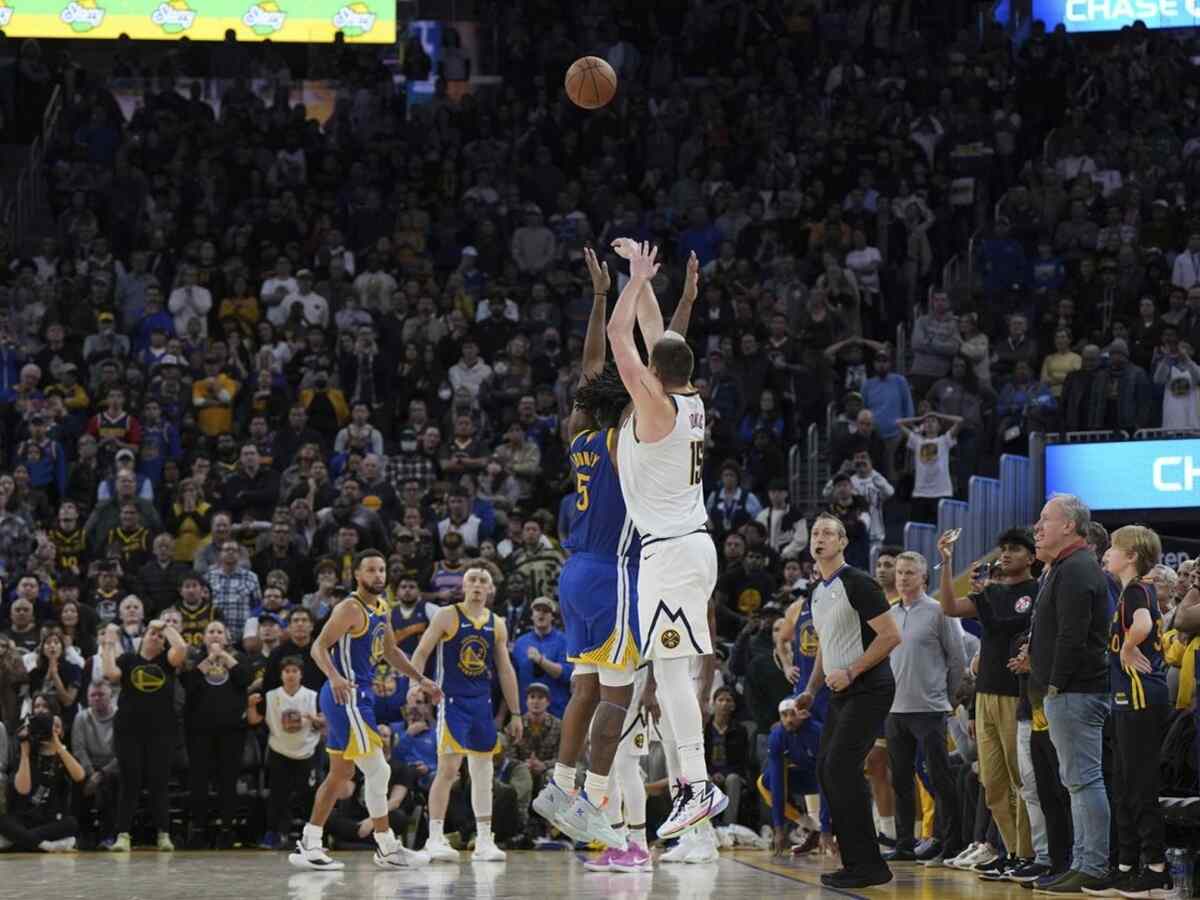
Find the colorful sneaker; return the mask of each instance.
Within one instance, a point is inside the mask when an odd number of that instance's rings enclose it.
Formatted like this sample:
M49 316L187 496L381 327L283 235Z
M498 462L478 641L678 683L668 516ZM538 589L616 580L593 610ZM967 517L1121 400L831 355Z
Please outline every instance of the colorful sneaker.
M603 810L593 805L582 793L567 811L554 820L554 824L574 839L585 843L598 842L608 848L622 848L625 842L612 826Z
M1119 891L1120 896L1128 898L1150 898L1150 900L1161 900L1173 896L1173 883L1171 875L1167 871L1159 872L1148 868L1136 873L1134 877L1120 886Z
M588 871L597 872L607 872L612 870L612 864L614 859L624 851L614 848L608 848L599 857L584 862L584 866Z
M431 861L457 863L461 861L459 852L453 849L443 837L441 840L436 841L432 839L428 839L423 851L430 856Z
M616 853L610 864L612 871L629 873L648 872L653 872L653 865L650 855L646 849L634 843L630 842L624 851L611 851Z
M676 836L723 812L728 805L728 798L711 780L692 784L682 783L671 812L658 830L659 837L663 839Z
M574 795L567 793L552 780L545 784L532 803L533 810L549 824L555 825L558 817L566 813L574 802Z
M319 843L315 846L307 846L302 838L297 842L295 852L290 854L288 860L291 865L300 868L322 871L335 871L344 869L344 863L332 859L326 852L323 846Z

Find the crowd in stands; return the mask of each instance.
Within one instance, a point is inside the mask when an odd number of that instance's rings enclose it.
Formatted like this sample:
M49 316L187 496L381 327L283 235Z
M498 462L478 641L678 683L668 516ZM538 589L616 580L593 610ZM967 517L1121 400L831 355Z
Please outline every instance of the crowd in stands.
M901 520L935 521L937 504L1037 432L1200 427L1199 72L1190 42L1133 28L1098 43L1034 27L1018 44L996 23L968 30L964 12L921 1L559 4L525 0L486 8L502 32L499 85L410 107L371 47L330 47L319 59L345 86L323 126L287 101L288 65L275 47L230 43L149 63L123 43L116 73L163 78L126 120L103 74L25 41L18 76L70 85L45 168L54 232L30 248L6 232L0 276L0 762L2 839L21 849L130 844L282 847L324 765L311 640L352 583L353 554L370 546L388 553L388 598L402 649L411 652L435 608L458 601L467 565L486 565L497 585L494 609L508 620L526 727L497 766L496 836L519 844L541 835L528 806L554 760L572 671L557 618L556 583L576 496L563 446L592 295L581 251L623 236L655 242L665 263L653 286L671 314L689 252L702 264L690 335L709 424L703 476L722 572L715 599L720 664L707 734L710 765L734 800L726 822L771 822L745 788L765 766L797 646L784 614L814 578L807 533L817 511L831 512L848 532L847 560L890 582ZM417 840L436 761L433 708L384 664L375 683L377 720L390 723L393 827ZM787 452L831 406L831 473L818 510L797 508L788 487ZM587 52L608 57L621 79L615 102L589 114L570 107L558 86L567 64ZM358 795L342 799L328 830L340 842L366 841L370 826ZM199 83L180 94L174 83L201 65L222 91L218 116ZM942 265L973 253L970 283L943 285ZM249 74L279 79L273 105L247 88ZM429 74L423 49L408 42L405 74ZM471 824L459 785L446 831Z

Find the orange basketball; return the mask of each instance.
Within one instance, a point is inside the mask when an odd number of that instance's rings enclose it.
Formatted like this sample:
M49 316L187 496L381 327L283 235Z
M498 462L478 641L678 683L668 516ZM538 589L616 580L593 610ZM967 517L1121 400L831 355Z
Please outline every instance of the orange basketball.
M617 85L617 77L615 71L604 59L593 56L585 56L575 61L566 72L564 84L567 95L572 102L583 109L598 109L608 104L616 93Z

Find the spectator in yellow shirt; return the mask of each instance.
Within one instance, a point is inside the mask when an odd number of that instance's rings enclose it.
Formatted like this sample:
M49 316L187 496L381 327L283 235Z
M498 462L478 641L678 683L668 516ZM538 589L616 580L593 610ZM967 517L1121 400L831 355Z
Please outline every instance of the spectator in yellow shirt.
M193 405L196 411L197 425L204 434L211 437L232 431L233 419L233 403L240 386L238 382L221 372L222 359L220 355L209 354L205 359L206 378L195 381L192 388Z

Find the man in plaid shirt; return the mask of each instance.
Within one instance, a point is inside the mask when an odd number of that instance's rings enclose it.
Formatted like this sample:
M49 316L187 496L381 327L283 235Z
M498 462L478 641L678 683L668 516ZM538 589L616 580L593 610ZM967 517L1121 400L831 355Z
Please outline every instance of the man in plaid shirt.
M506 751L512 764L508 768L508 781L517 793L517 803L522 829L528 832L530 801L535 792L541 789L548 772L552 773L557 758L562 731L561 721L548 712L550 697L549 688L545 683L536 681L529 684L526 690L527 713L523 716L524 731L521 740L511 745Z
M218 564L210 569L205 576L215 607L221 611L228 632L231 646L239 646L242 638L243 629L252 609L257 609L261 604L261 590L257 575L251 570L239 568L241 548L237 541L230 539L221 544Z
M417 435L413 430L407 429L401 432L399 439L399 453L395 456L388 458L385 468L385 477L398 497L402 495L403 484L416 479L424 491L439 476L439 469L433 457L419 449Z

